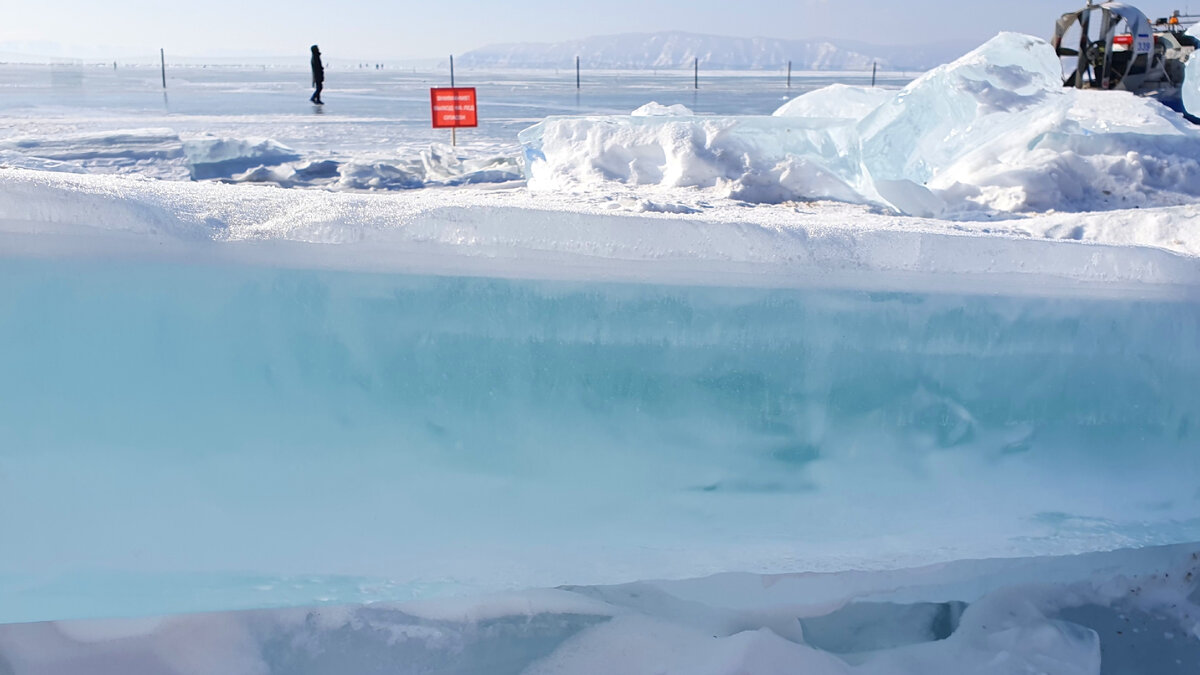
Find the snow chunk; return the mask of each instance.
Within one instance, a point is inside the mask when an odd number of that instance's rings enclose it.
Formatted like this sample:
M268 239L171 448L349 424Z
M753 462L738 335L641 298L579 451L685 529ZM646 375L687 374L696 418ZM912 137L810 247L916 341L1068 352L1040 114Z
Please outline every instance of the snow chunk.
M183 150L188 160L192 180L229 177L256 167L277 165L300 159L300 155L290 148L270 139L239 139L205 137L183 141Z
M381 190L410 189L424 187L424 182L419 173L389 163L377 161L360 161L356 160L345 163L338 168L340 176L336 184L337 189Z
M636 117L671 116L690 116L694 115L693 111L681 104L663 105L656 102L650 102L632 111L631 116Z

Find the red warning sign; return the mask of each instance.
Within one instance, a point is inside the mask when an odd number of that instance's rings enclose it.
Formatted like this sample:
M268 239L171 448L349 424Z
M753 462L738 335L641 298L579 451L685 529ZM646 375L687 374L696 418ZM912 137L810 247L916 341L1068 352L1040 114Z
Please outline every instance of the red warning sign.
M453 88L431 88L431 100L432 122L433 128L477 127L476 90L472 87L457 87Z

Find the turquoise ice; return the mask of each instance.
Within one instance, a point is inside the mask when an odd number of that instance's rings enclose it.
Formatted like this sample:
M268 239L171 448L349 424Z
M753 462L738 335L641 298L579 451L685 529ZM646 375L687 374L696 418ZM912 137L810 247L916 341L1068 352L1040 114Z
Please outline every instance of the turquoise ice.
M0 622L443 596L504 589L698 576L722 571L769 572L893 567L975 557L1034 556L1200 540L1197 426L1200 422L1200 306L1193 299L1097 294L914 293L812 288L734 288L419 276L136 261L7 259L0 263L0 536Z

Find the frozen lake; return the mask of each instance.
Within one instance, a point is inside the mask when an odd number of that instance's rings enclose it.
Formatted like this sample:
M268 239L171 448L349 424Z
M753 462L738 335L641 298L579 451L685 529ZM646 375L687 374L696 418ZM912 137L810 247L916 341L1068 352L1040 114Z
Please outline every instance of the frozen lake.
M703 73L696 91L689 71L588 73L576 91L573 72L458 72L455 84L479 88L481 127L460 132L457 152L429 124L429 87L448 85L448 73L331 67L322 108L309 105L306 69L171 66L165 93L156 67L0 64L0 441L0 673L375 673L763 673L1112 672L1150 652L1157 674L1200 668L1196 543L1200 538L1200 248L1190 178L1200 165L1154 152L1200 142L1185 125L1136 99L1115 99L1142 122L1113 135L1142 153L1108 143L1100 100L932 83L874 120L888 133L860 146L854 119L762 119L795 95L832 83L868 84L870 74L796 73L789 91L781 73ZM991 189L991 206L947 217L913 217L870 201L744 200L713 185L638 183L676 150L679 170L743 162L742 184L778 174L805 188L807 159L753 162L752 150L789 147L771 134L809 134L814 149L851 148L865 159L913 140L916 167L931 156L987 169L1012 159L1021 143L947 159L941 86L972 134L1033 133L1017 116L1030 100L1061 107L1038 157L979 189L952 182L935 197L954 207ZM550 116L594 115L547 128L564 182L530 190L516 133ZM992 208L1038 190L1047 167L1079 209L1010 213ZM698 112L676 120L619 117L650 101ZM907 178L878 182L902 197L934 193ZM1146 181L1117 195L1083 168L1110 182L1136 174ZM974 61L947 81L979 84ZM879 84L899 88L910 78L889 74Z
M169 127L180 133L270 137L303 152L341 156L385 153L395 148L420 149L434 142L449 142L449 131L430 129L429 87L450 86L448 68L434 72L333 67L327 71L324 107L313 106L306 101L311 92L308 70L270 67L170 66L165 93L158 68L144 66L76 65L45 66L0 64L0 117L15 136L146 127ZM459 141L467 151L517 151L516 133L549 115L624 114L650 101L683 105L705 114L769 114L793 96L835 82L870 83L870 73L794 73L790 91L783 73L701 72L700 89L693 89L692 71L582 72L582 87L576 90L574 70L521 72L460 70L456 71L456 85L477 87L481 126L459 132ZM901 86L912 77L881 73L880 86Z

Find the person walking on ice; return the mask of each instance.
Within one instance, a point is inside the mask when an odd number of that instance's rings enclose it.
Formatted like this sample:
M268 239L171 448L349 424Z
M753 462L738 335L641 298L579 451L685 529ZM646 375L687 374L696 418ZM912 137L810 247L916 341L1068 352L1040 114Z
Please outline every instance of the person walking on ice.
M316 89L310 99L311 102L318 105L322 105L321 94L323 88L324 74L324 70L321 61L321 54L317 45L313 44L311 48L312 55L311 62L313 85Z

